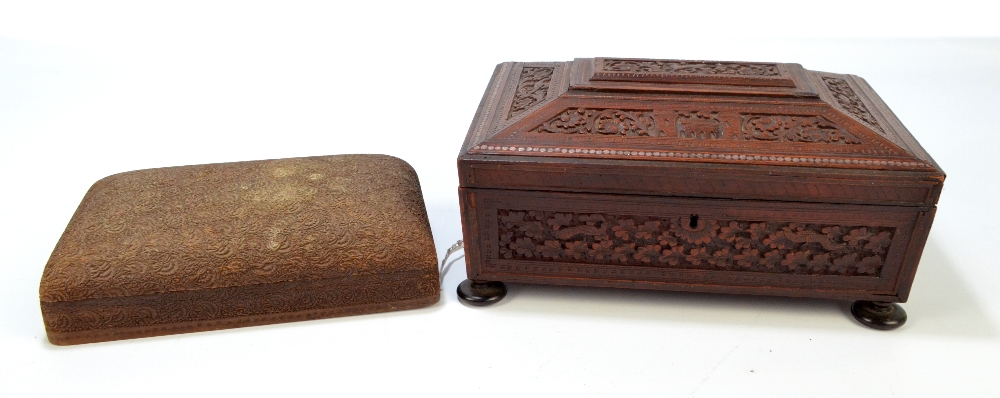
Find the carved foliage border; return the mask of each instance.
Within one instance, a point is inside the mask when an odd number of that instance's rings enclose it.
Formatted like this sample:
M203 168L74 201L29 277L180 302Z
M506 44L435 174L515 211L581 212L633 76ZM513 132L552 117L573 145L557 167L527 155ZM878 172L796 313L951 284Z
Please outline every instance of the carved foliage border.
M824 76L822 79L826 86L842 108L871 126L881 132L882 128L863 102L860 98L849 85L846 80L836 77Z
M856 276L879 276L896 229L892 227L797 223L759 220L711 219L694 216L658 217L598 213L594 214L498 209L498 255L502 259L674 268L728 270L774 273Z
M642 137L662 137L695 140L713 140L726 139L744 141L846 144L862 144L861 140L834 122L822 116L784 115L778 114L746 113L732 114L742 119L737 133L726 133L725 123L720 120L720 113L715 111L682 111L672 112L674 117L656 116L652 110L636 110L585 108L577 108L566 110L531 130L532 133ZM670 123L670 118L676 122Z
M663 74L692 75L715 75L769 77L782 76L777 64L769 63L721 62L661 60L615 59L607 58L603 60L602 71L614 72L646 73Z

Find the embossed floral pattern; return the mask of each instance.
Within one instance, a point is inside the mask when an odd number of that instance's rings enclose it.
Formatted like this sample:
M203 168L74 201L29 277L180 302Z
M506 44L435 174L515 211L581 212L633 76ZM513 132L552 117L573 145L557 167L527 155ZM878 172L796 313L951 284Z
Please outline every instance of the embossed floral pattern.
M281 292L291 282L327 280L332 285L364 275L382 275L386 278L367 278L375 283L396 280L395 273L425 274L434 287L437 280L436 256L415 171L401 160L383 155L342 155L143 170L113 175L97 182L83 200L53 252L41 278L40 297L47 324L65 322L76 325L77 318L95 317L91 322L114 327L142 326L92 313L67 312L57 316L46 312L68 302L109 303L117 299L127 307L132 296L154 297L148 310L156 317L176 321L200 320L195 309L210 303L171 301L161 295L184 291L221 290L236 305L255 305L258 309L221 308L213 313L255 314L268 312L283 299L300 300L287 308L301 312L324 300L308 291L292 299L284 296L236 297L241 292ZM338 293L345 297L328 299L324 305L367 305L378 301L350 295L383 294L377 285ZM106 316L140 316L129 310L119 315L109 309ZM533 254L536 245L527 238Z
M878 276L895 233L895 227L825 225L783 222L708 219L694 215L665 218L608 214L581 214L561 212L524 211L499 209L498 214L501 257L505 259L706 269L718 269L784 273Z

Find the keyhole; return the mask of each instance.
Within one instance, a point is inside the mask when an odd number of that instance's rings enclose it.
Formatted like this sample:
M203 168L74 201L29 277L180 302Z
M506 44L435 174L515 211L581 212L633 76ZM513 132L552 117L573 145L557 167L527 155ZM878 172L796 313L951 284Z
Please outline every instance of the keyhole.
M690 215L690 222L689 224L690 228L697 228L699 215L695 214L691 214L693 215Z

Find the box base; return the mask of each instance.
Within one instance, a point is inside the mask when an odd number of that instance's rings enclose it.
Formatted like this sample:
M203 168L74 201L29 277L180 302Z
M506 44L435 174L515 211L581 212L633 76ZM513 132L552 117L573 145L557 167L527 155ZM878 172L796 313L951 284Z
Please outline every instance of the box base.
M440 295L431 296L387 303L366 304L334 308L262 315L255 315L211 320L170 323L146 326L93 330L59 333L48 332L47 336L50 343L62 346L177 334L217 330L328 318L386 312L421 308L435 304L440 300Z

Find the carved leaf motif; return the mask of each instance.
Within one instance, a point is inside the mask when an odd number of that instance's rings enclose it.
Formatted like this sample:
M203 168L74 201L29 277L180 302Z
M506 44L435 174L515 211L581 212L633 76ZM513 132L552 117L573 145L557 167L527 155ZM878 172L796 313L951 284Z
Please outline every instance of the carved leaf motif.
M523 223L524 221L525 212L510 212L500 216L499 219L500 221L509 227Z
M876 256L869 256L864 258L856 265L858 273L865 274L875 274L881 266L883 261L880 257Z
M588 215L580 215L580 221L584 222L588 225L594 226L595 224L607 222L606 221L602 214L592 214Z
M614 232L615 237L619 238L626 241L630 240L630 236L637 230L634 220L630 219L622 219L624 220L619 220L618 225L613 226L612 229Z
M615 246L615 242L609 240L607 241L601 241L592 245L591 256L598 260L609 259L615 252L614 248Z
M869 243L865 245L865 249L870 251L874 253L882 253L888 247L891 242L891 235L887 232L883 231L869 239Z
M572 241L565 243L566 252L570 255L575 259L580 259L585 257L589 251L586 242L582 241Z
M510 247L517 255L527 257L531 257L534 253L536 246L531 239L527 238L517 238L514 242L509 245Z
M676 266L686 259L683 246L675 246L670 249L663 251L662 255L659 259L660 262L666 263L672 266Z
M561 227L571 225L573 216L572 214L566 214L556 213L552 219L547 220L548 225L552 226L553 230L559 230Z
M534 238L545 238L548 234L549 230L539 222L526 222L518 225L519 230L527 236Z
M712 258L708 252L707 247L694 247L696 248L691 248L689 253L686 257L687 261L696 266L701 264L702 261L706 261L711 262Z
M614 253L610 255L612 260L617 261L621 263L627 263L630 256L636 253L635 247L635 243L629 243L627 244L619 245L614 248Z
M809 270L820 271L824 269L830 268L832 265L830 261L830 253L820 253L822 254L817 254L812 257L806 265L811 269Z
M674 217L664 218L610 214L583 214L514 210L498 210L500 245L500 256L514 260L529 259L536 261L566 261L578 263L735 270L759 272L848 275L879 275L896 229L885 227L822 225L782 222L707 219L702 216L692 223L692 217ZM529 236L528 231L545 230L544 236ZM501 220L521 220L517 223L505 223Z
M712 264L724 268L728 265L731 264L735 257L728 247L725 247L720 250L716 251L712 254L712 258L707 261Z
M614 136L660 136L651 111L631 111L612 109L592 109L581 108L567 110L532 130L533 132L542 133L569 134L592 134Z
M658 235L657 239L660 245L666 247L674 247L678 245L678 241L676 237L668 231L664 231Z
M775 270L782 261L782 252L778 250L773 250L765 253L763 260L764 266L770 270Z
M537 247L536 251L540 253L542 257L553 258L558 258L563 252L560 242L555 240L546 240L543 245Z
M861 228L852 229L849 234L842 237L842 239L850 245L850 246L855 247L862 245L862 242L867 240L872 237L872 233L866 228L863 227Z
M656 260L660 256L660 252L662 247L659 245L647 245L639 248L637 252L634 256L635 259L640 261L644 263L649 263Z
M753 268L761 263L760 252L756 249L742 250L739 254L734 255L734 258L739 266L742 268Z
M659 232L660 228L660 221L647 221L638 227L634 233L636 239L651 239Z

